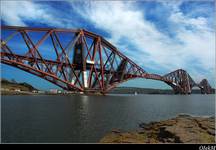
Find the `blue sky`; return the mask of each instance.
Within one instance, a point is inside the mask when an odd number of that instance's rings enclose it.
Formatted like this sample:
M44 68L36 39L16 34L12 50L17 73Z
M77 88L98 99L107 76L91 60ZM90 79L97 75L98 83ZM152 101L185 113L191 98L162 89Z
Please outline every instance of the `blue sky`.
M83 28L101 35L118 48L118 49L148 72L153 73L157 73L162 75L180 68L186 69L192 77L197 82L206 77L213 87L215 80L215 28L214 16L215 12L213 0L206 0L188 1L184 0L166 1L159 0L151 1L146 1L71 1L1 1L1 25L45 27L74 28ZM20 82L29 82L37 88L42 89L56 88L54 85L44 80L9 66L1 65L2 77L9 79L13 78ZM122 85L129 86L156 88L169 88L166 84L156 81L139 79L137 80L132 80Z

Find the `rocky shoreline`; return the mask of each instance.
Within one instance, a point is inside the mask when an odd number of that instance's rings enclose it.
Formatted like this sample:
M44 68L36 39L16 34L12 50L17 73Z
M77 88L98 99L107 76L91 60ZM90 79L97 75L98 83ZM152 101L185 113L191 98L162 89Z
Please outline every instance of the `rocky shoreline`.
M125 132L120 130L114 130L110 133L108 134L100 140L100 143L215 143L215 117L194 117L187 115L179 115L175 118L174 118L158 122L152 122L148 124L142 123L138 126L140 127L138 130L129 132Z

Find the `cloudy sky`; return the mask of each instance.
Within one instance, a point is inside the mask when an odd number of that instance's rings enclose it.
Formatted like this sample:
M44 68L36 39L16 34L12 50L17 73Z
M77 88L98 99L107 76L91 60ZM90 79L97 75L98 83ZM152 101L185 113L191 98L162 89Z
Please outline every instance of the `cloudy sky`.
M199 0L189 1L183 0L175 1L157 0L153 1L149 0L143 1L139 0L137 1L80 1L66 1L62 2L54 1L1 1L1 24L5 25L20 26L49 27L74 28L84 28L101 35L118 48L118 49L148 72L153 73L157 73L162 75L180 68L187 70L194 80L198 82L203 78L207 78L212 86L214 85L215 67L215 24L214 19L215 15L214 4L214 0ZM38 88L50 88L55 87L43 80L8 66L2 64L2 77L9 78L14 78L18 81L26 81L32 84ZM157 88L161 83L150 81L138 80L142 82L132 81L124 85L129 85L141 87L150 87ZM12 76L16 72L16 77ZM167 87L163 83L162 87ZM30 78L23 78L27 76Z

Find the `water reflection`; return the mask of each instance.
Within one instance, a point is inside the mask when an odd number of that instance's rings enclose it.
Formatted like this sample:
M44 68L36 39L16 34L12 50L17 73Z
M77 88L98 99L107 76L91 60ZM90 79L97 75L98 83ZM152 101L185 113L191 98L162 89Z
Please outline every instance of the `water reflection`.
M80 104L82 116L85 117L87 115L88 115L89 104L89 100L88 96L82 95L81 97L80 95L81 106Z
M84 105L88 105L89 96L83 95L81 96L81 100L83 104Z
M180 113L183 113L201 116L215 115L215 104L214 95L192 95L188 96L176 95L171 96L169 95L148 95L126 96L84 96L86 95L79 96L74 96L2 96L2 138L3 142L98 142L98 140L113 129L119 128L125 130L130 130L138 127L138 123L143 122L148 123L148 122L167 119L175 116Z

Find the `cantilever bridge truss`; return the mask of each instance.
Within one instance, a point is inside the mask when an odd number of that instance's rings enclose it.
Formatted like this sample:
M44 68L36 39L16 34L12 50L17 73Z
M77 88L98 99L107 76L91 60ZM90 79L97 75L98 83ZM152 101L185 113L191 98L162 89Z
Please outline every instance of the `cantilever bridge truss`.
M91 32L81 29L76 30L70 29L40 28L1 26L1 63L13 66L42 78L66 90L84 92L95 92L106 93L121 83L136 78L143 78L163 81L172 87L175 93L186 94L191 94L192 88L196 86L200 88L202 93L211 94L211 87L206 79L203 79L200 83L196 83L192 78L185 70L179 69L163 76L155 74L148 73L134 62L119 51L117 48L100 36Z

